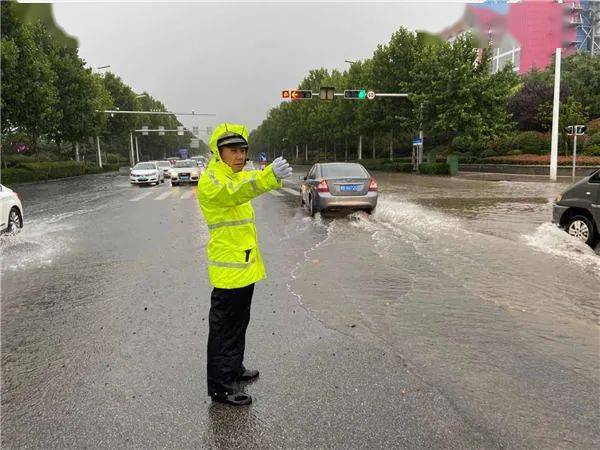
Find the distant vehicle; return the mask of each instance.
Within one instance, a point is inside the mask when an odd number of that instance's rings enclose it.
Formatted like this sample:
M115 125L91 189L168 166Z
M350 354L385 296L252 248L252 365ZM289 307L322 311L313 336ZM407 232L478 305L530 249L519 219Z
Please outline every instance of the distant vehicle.
M155 161L157 165L163 172L165 178L170 178L170 170L172 166L170 162L168 161Z
M325 163L313 165L301 183L301 205L306 208L311 216L320 211L345 209L354 210L362 210L372 213L377 206L378 194L378 186L376 181L361 164L354 163Z
M158 167L157 162L141 162L134 166L130 173L130 183L139 185L144 184L154 184L159 185L159 183L164 183L165 177L162 169Z
M22 204L17 193L7 187L0 185L0 231L4 232L13 233L19 232L23 226L23 211Z
M593 247L600 238L600 170L598 170L588 176L570 187L556 198L555 204L553 210L553 222L565 230L568 234L577 238L589 245Z
M176 186L182 183L190 183L197 184L199 179L200 169L193 160L180 160L176 161L170 171L171 182L171 186Z

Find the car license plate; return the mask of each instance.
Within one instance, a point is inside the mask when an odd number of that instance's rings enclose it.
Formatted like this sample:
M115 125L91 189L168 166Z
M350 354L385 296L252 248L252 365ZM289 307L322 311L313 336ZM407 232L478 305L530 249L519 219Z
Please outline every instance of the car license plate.
M190 178L187 176L181 176L181 180L187 180Z
M355 192L359 190L360 185L356 184L352 185L341 185L339 190L347 192L348 191Z

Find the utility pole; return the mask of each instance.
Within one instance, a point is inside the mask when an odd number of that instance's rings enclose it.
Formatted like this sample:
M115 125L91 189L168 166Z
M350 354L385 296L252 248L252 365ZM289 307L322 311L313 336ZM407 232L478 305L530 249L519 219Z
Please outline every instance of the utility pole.
M75 145L75 151L76 161L79 162L80 162L79 142L76 142Z
M97 136L96 139L97 143L98 159L98 163L100 168L102 168L103 167L102 162L101 149L99 136Z
M345 137L345 160L343 161L347 162L348 160L348 148L347 137Z
M421 101L420 106L420 123L419 138L421 141L418 160L419 165L422 164L423 160L423 146L424 148L423 141L423 124L422 120L423 108L423 104Z
M376 150L375 135L375 131L373 131L372 146L372 159L375 160L376 158Z
M309 144L305 143L305 160L308 161L308 145Z
M300 146L296 145L296 161L298 160L299 156L299 147Z
M135 159L133 141L133 132L130 132L130 161L132 168L135 164Z
M359 135L358 153L358 160L362 160L362 135Z
M140 162L140 155L139 153L138 138L136 134L135 139L135 144L136 154L137 162Z
M394 130L390 131L390 142L389 151L390 161L393 161L393 131Z
M551 142L550 173L550 177L551 181L557 181L558 151L558 130L559 126L560 94L561 62L561 58L562 48L560 47L556 48L555 57L555 68L554 87L553 112ZM563 0L558 0L558 3L562 4Z

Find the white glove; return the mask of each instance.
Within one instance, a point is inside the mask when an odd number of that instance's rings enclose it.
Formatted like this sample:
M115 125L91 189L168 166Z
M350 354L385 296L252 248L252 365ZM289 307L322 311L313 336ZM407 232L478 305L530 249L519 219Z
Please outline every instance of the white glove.
M281 157L277 157L273 162L273 171L275 175L278 179L282 179L287 178L291 176L293 171L291 167L287 161Z

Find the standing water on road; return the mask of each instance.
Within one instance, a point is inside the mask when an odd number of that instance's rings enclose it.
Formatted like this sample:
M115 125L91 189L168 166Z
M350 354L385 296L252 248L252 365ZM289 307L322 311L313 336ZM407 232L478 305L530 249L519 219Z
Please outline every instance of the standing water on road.
M531 427L553 423L557 439L565 427L560 418L543 412L556 410L588 415L589 420L581 422L582 432L596 420L599 376L600 255L551 224L552 201L567 185L524 182L485 182L455 178L420 177L400 174L375 174L381 188L378 209L372 216L359 212L348 216L324 215L308 221L314 226L307 228L306 219L290 223L287 234L312 237L311 245L292 275L291 289L309 310L331 327L368 339L378 339L382 346L415 367L479 423L509 432L508 416L518 414L524 429L512 431L526 438ZM477 417L486 408L490 416Z

